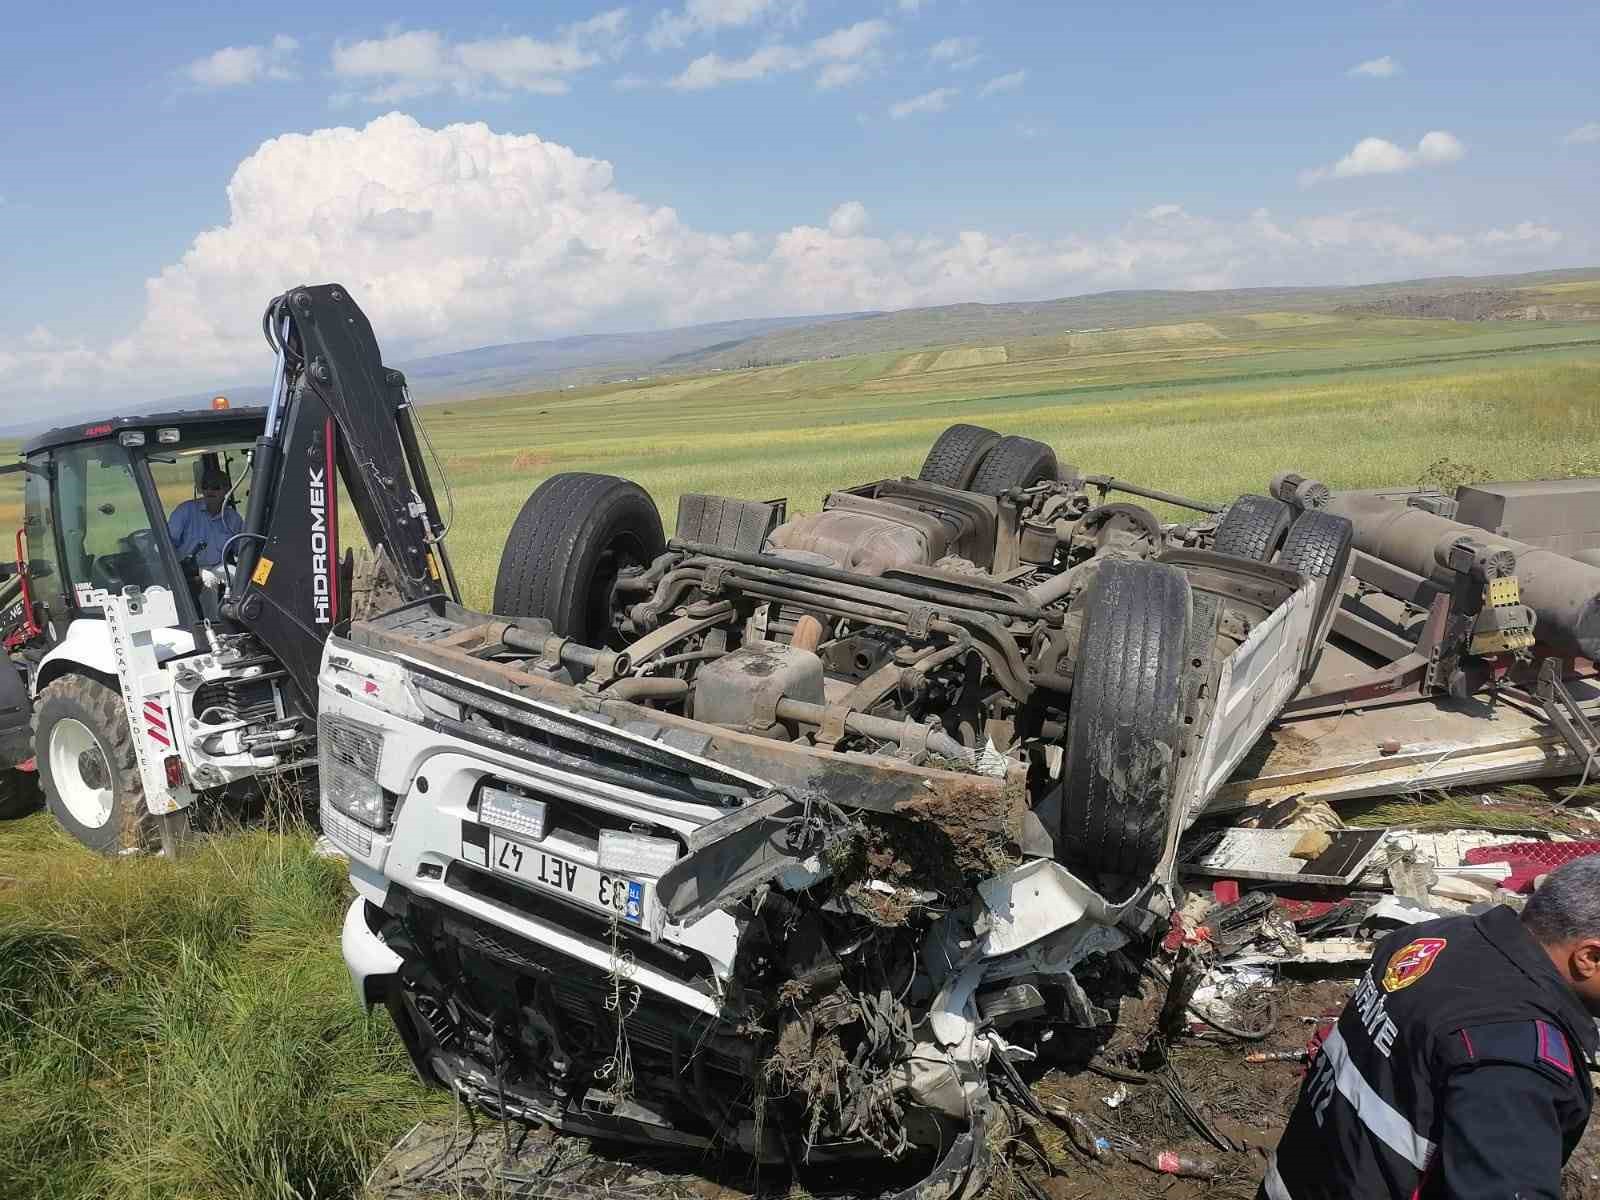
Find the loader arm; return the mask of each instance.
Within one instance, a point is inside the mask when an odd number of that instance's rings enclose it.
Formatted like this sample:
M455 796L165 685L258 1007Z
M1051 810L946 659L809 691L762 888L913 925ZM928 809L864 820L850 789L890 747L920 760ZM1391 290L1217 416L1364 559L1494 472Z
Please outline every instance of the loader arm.
M342 285L299 286L271 301L262 323L278 359L268 417L253 458L251 498L224 615L255 634L288 670L307 712L314 711L323 642L335 625L348 618L350 596L349 559L342 555L339 524L341 501L354 512L364 536L404 602L459 592L441 539L445 528L420 451L404 375L384 366L370 323Z

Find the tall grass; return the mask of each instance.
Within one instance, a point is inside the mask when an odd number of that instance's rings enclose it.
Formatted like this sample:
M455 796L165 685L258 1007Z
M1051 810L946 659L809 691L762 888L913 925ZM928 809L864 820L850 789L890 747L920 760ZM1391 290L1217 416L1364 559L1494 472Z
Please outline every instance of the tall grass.
M385 1016L368 1021L354 1002L338 949L338 929L349 894L342 865L314 856L309 833L254 831L212 840L181 860L104 860L80 849L41 815L7 826L0 849L0 1195L7 1197L243 1198L280 1200L353 1195L372 1158L436 1100L418 1086Z

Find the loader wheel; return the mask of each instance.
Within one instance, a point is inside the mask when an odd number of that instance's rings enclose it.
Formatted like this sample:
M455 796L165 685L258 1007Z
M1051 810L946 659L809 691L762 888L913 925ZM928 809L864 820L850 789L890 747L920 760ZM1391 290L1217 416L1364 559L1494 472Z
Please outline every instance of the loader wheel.
M946 429L934 442L917 476L919 480L960 490L968 489L984 458L1001 439L1001 435L987 428L966 424L955 424Z
M25 816L39 807L41 793L34 773L15 770L0 771L0 820L8 820Z
M122 699L116 690L92 677L75 673L55 679L42 691L34 711L34 733L38 772L48 807L62 827L89 848L109 854L154 848L158 843L157 822L147 808Z
M1042 442L1018 436L1006 436L1000 440L984 458L968 490L985 495L998 495L1013 487L1027 487L1042 481L1056 479L1057 463L1053 448Z
M1083 600L1084 626L1076 663L1065 739L1061 813L1056 849L1064 864L1087 873L1128 876L1130 891L1143 884L1162 859L1178 779L1182 724L1182 687L1192 606L1189 578L1176 567L1138 561L1108 560L1097 570Z
M1317 603L1315 623L1301 675L1301 686L1309 683L1314 673L1341 602L1344 585L1349 569L1353 536L1352 523L1343 516L1316 510L1308 510L1301 514L1292 525L1276 563L1312 578L1324 581Z
M1213 547L1216 552L1261 562L1269 562L1283 544L1293 517L1293 512L1288 505L1277 499L1246 493L1231 504L1217 526Z
M589 646L622 648L613 620L612 586L623 567L648 565L666 549L660 514L650 496L635 483L614 476L586 473L562 473L545 480L528 498L514 522L503 551L494 594L494 612L499 615L542 617L551 621L555 633Z

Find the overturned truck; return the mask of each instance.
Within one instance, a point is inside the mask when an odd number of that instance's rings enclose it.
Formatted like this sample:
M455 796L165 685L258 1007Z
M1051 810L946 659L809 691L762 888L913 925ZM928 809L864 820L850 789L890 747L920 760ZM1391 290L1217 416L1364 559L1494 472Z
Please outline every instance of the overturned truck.
M321 822L349 859L358 897L345 923L344 950L363 1001L387 1005L422 1075L492 1113L613 1140L734 1148L757 1159L803 1166L866 1157L902 1165L923 1196L961 1195L981 1185L1003 1084L1059 1030L1095 1031L1110 1019L1077 976L1165 918L1178 838L1317 666L1350 565L1352 524L1297 495L1297 476L1223 510L1076 469L1040 442L959 424L939 436L917 475L834 491L818 512L788 517L783 503L688 494L669 542L653 501L634 484L605 475L561 474L540 485L515 521L499 571L493 617L435 598L400 607L329 639L320 684ZM1195 513L1189 522L1162 521L1142 500Z

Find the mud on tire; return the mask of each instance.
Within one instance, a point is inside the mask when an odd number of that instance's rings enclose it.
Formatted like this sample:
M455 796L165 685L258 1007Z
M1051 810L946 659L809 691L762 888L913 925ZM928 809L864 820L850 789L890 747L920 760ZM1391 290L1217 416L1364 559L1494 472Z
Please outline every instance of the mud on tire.
M1056 477L1057 463L1054 450L1048 444L1024 437L1007 436L1000 439L984 458L968 490L985 495L998 495L1013 487L1024 487Z
M34 737L38 773L48 809L64 829L87 847L108 854L153 848L158 842L157 822L147 808L122 698L114 688L88 675L70 674L55 679L42 692L34 710Z
M962 490L968 489L987 454L1001 440L1001 435L987 428L966 424L955 424L946 429L935 441L924 461L917 477L921 481Z
M1234 501L1218 524L1213 545L1214 551L1260 562L1270 562L1285 541L1294 513L1287 504L1274 498L1246 493Z
M1183 679L1193 602L1188 578L1179 568L1144 562L1112 560L1100 566L1083 601L1085 617L1067 724L1057 854L1067 866L1087 872L1146 878L1162 859L1178 775L1182 728Z
M557 633L596 647L610 644L614 637L611 619L611 586L624 566L646 566L666 549L660 516L651 497L635 483L614 476L588 473L562 473L545 480L528 498L512 526L501 557L494 595L495 614L547 618Z

